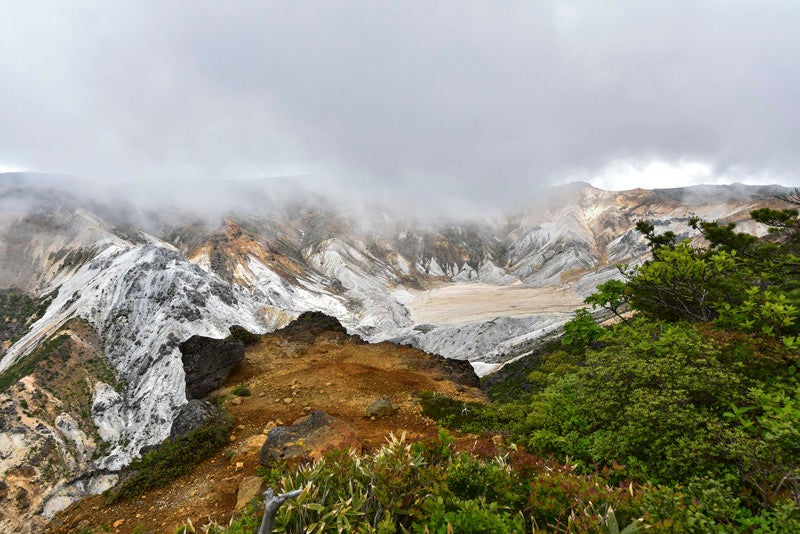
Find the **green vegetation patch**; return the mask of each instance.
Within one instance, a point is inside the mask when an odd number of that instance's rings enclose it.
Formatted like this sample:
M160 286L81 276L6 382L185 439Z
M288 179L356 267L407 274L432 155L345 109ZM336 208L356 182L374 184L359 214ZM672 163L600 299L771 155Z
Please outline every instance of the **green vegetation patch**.
M463 532L480 533L573 532L608 533L658 532L793 532L800 528L800 508L790 503L754 514L743 508L734 490L723 482L699 478L679 487L662 487L625 480L620 483L613 469L581 475L573 463L544 459L519 450L481 456L455 451L451 435L442 430L437 437L412 442L396 437L372 455L360 456L344 451L329 451L318 461L301 465L286 473L276 469L263 472L265 483L279 493L302 489L301 495L284 503L275 516L275 532L358 533L438 533ZM263 506L256 500L238 517L225 526L210 525L207 532L236 534L253 533L259 525Z
M252 392L247 384L242 384L235 387L231 392L233 395L240 396L251 396Z
M0 344L7 341L12 344L26 333L32 324L43 316L52 301L57 296L57 290L40 298L34 298L21 291L14 289L0 289Z
M499 404L484 404L457 400L437 392L423 391L418 394L424 415L433 419L442 426L465 433L519 433L521 429L520 424L524 423L528 408L524 405L515 403Z
M63 334L48 341L39 347L32 353L18 360L3 372L0 376L0 391L6 390L22 378L31 374L40 362L54 355L61 355L70 353L64 343L69 339L69 335Z
M234 325L229 328L230 334L230 338L228 339L241 341L247 346L252 345L258 343L262 338L262 336L257 334L252 333L243 327L238 325Z
M542 356L562 348L560 340L550 340L531 354L507 363L497 371L481 378L481 387L494 403L505 403L526 401L531 395L537 391L536 386L528 381L529 373L540 369L542 364Z
M167 440L152 451L133 461L129 467L127 476L124 476L122 482L107 492L107 500L109 504L117 501L136 497L154 488L168 485L177 478L189 472L198 464L229 443L229 436L233 423L232 417L225 412L220 418L205 422L188 434L174 440Z

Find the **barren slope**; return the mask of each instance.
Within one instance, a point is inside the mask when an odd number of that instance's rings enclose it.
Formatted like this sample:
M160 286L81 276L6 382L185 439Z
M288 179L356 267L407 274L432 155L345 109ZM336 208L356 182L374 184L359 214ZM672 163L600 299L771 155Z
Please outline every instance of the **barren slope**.
M428 323L448 325L490 320L499 317L511 317L516 318L553 313L569 313L582 305L582 298L568 287L549 286L532 288L520 285L502 286L479 283L440 286L426 291L410 290L413 298L405 303L416 325Z
M182 477L167 487L152 491L138 499L106 507L103 496L88 497L74 504L51 521L47 532L102 532L103 528L122 533L135 531L172 534L181 523L190 518L196 527L211 520L226 524L234 512L236 486L242 477L255 474L259 449L266 437L264 430L269 423L288 424L313 410L321 409L353 425L364 451L380 445L388 434L407 432L410 437L436 433L435 423L421 415L415 393L425 390L438 391L456 398L473 401L485 400L480 389L457 382L458 366L412 348L383 343L371 345L338 331L327 330L315 332L313 326L299 326L263 336L258 343L247 348L245 359L216 394L224 397L224 405L236 419L230 446L202 463L189 475ZM371 420L365 416L365 410L374 399L388 396L400 410L393 416ZM233 388L246 383L253 393L247 397L228 395Z

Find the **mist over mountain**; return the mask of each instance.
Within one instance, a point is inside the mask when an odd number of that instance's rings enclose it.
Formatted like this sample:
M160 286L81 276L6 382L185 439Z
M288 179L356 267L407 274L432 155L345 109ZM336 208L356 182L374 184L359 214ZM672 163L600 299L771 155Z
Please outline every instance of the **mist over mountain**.
M263 176L290 176L329 196L338 190L411 206L433 199L450 199L472 206L509 206L535 187L582 179L597 184L652 187L732 181L793 184L798 178L798 111L793 102L800 86L800 73L792 52L800 47L793 22L800 14L797 2L777 0L764 7L743 1L699 5L685 1L624 2L613 4L511 1L501 8L476 1L364 6L356 2L337 3L205 2L128 2L123 6L86 1L79 7L49 3L45 14L36 3L9 0L0 7L0 63L6 79L0 91L0 169L35 169L90 177L105 185L146 181L169 189L172 182L207 182Z
M671 230L681 238L698 238L687 222L691 216L736 223L741 230L761 235L767 230L748 218L752 208L779 203L775 196L790 191L780 186L717 186L608 192L581 182L549 188L524 201L522 209L482 218L473 213L404 213L366 204L352 206L301 190L265 191L254 183L216 182L218 189L190 191L175 210L125 189L97 192L83 181L38 174L0 174L0 290L15 302L29 303L5 312L4 329L19 324L0 346L0 371L5 385L0 397L0 472L26 491L24 499L4 497L2 525L20 525L36 517L48 517L84 494L102 491L115 481L116 473L146 448L165 440L179 411L187 404L189 386L179 346L193 335L225 338L234 324L259 334L281 328L305 311L318 311L338 319L348 332L371 342L390 340L450 358L470 361L478 374L487 374L506 361L525 354L558 331L598 283L619 275L617 265L644 261L649 250L634 224L649 219L659 231ZM82 386L47 370L59 358L67 362Z

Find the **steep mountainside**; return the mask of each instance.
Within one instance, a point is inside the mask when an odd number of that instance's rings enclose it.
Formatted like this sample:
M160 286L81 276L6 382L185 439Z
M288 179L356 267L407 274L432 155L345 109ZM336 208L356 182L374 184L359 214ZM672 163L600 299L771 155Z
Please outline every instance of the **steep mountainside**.
M764 231L748 219L749 210L773 201L774 188L712 187L678 190L605 192L580 183L548 190L521 212L495 222L435 224L418 222L384 213L359 218L331 209L291 203L263 214L231 214L220 224L206 220L153 216L144 224L134 208L86 201L63 191L42 188L18 178L0 181L0 288L26 292L31 298L52 297L45 310L7 336L0 366L0 379L9 383L1 393L0 476L9 477L40 450L53 450L58 439L42 441L47 434L76 443L72 461L58 460L65 466L41 494L15 501L15 510L51 514L77 496L103 487L87 473L111 474L131 461L142 448L162 442L188 396L179 345L194 335L224 338L234 324L259 334L281 327L306 310L317 310L339 319L348 331L373 342L396 340L431 352L470 361L482 373L526 351L559 328L596 284L616 275L616 264L640 262L648 249L633 227L639 219L650 219L660 229L691 237L690 215L736 223L755 233ZM25 415L27 395L44 388L35 367L25 364L66 334L77 347L76 320L97 340L93 349L112 373L81 373L86 414L75 422L83 437L58 426L60 399L52 398L52 420Z
M250 342L243 361L220 389L213 393L236 419L228 447L201 464L195 472L166 487L148 492L144 501L137 499L106 505L102 497L82 501L57 516L50 526L53 532L74 532L85 526L112 525L121 519L117 532L143 531L172 533L189 518L197 528L211 519L225 525L235 511L236 492L244 477L255 471L259 460L259 450L266 438L266 432L276 425L287 425L315 410L323 410L352 427L355 435L353 446L358 452L379 447L391 433L411 437L435 435L435 424L422 415L417 391L434 391L467 401L486 401L483 393L476 387L477 379L468 364L425 354L416 349L388 344L367 344L356 337L347 335L337 321L318 314L306 314L285 328ZM390 417L365 417L367 407L380 397L388 398L397 409ZM244 386L251 394L244 396L231 394Z

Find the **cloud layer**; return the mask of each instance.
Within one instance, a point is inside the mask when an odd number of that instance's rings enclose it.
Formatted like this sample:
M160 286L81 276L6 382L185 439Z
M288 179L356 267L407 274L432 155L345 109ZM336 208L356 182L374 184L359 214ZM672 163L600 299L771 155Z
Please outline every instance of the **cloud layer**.
M359 2L289 1L220 2L190 0L118 2L3 2L0 15L0 166L74 174L108 182L141 181L148 184L275 177L318 189L414 205L441 202L501 205L534 195L538 185L586 178L614 188L615 169L642 169L639 187L667 186L685 176L674 169L704 169L694 179L799 183L800 83L799 40L800 3L725 1L534 2L520 1Z

